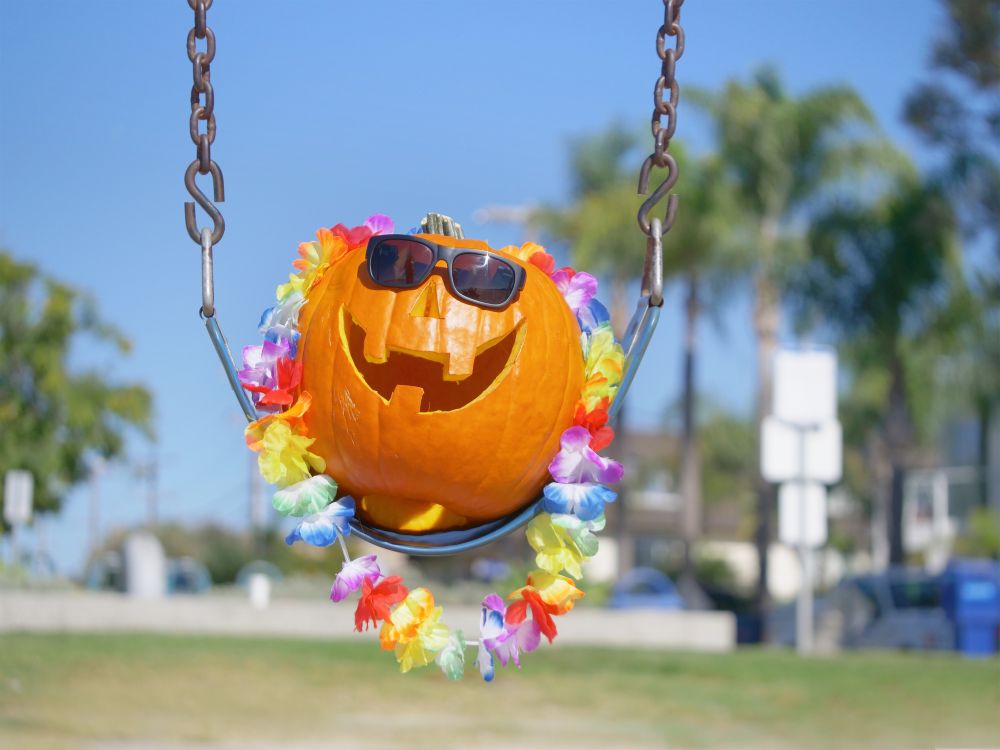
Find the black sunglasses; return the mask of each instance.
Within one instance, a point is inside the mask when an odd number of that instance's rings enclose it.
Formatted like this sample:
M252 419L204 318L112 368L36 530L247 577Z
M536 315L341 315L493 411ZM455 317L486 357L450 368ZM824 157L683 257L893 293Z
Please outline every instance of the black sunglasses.
M426 239L409 235L377 235L369 238L366 254L368 272L375 283L390 288L416 288L425 281L440 260L446 261L451 291L462 300L488 308L501 308L510 303L525 283L526 273L524 268L486 250L445 246Z

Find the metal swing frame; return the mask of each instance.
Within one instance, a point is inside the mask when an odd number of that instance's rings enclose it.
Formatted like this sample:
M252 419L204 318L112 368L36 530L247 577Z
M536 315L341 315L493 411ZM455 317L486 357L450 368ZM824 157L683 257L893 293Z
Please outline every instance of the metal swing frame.
M520 511L496 520L463 529L424 533L410 533L386 530L366 524L356 517L351 522L352 533L359 538L386 549L417 556L444 556L477 548L499 539L527 523L540 512L543 498L539 496ZM662 305L662 246L660 242L652 242L648 244L647 265L653 276L644 280L643 291L624 338L625 363L621 382L609 410L609 420L614 420L620 410L657 325ZM215 311L210 315L201 314L209 337L230 386L248 423L267 415L257 412L238 378L238 369ZM202 266L211 274L211 262ZM211 283L203 285L207 290Z
M656 48L662 66L654 87L654 104L651 127L655 148L640 168L638 194L647 195L652 167L665 169L664 179L641 205L636 219L647 240L640 298L622 341L625 357L622 380L609 410L609 420L614 420L620 411L658 323L663 302L663 261L662 238L671 228L676 214L677 196L670 193L678 178L678 167L668 148L675 129L679 88L674 74L676 62L684 52L684 33L680 23L680 10L684 0L663 0L665 18L657 33ZM196 20L187 37L187 55L193 65L194 81L191 94L190 136L196 147L196 156L185 172L184 184L194 201L185 203L185 221L189 237L201 246L202 306L199 312L230 387L249 423L261 418L239 380L237 367L217 316L214 297L213 247L220 241L226 227L220 211L196 185L196 175L212 175L214 202L224 202L224 184L221 170L210 154L215 137L214 92L210 80L210 65L215 55L215 35L207 25L207 12L214 0L188 0ZM439 532L415 533L392 531L365 524L355 517L350 523L353 535L382 548L415 556L443 556L466 551L494 542L524 525L541 512L541 495L515 514L469 528ZM198 228L195 213L196 202L212 220L214 226ZM666 198L665 219L649 216L653 208ZM205 50L197 50L198 39L206 42ZM673 47L667 44L668 37L674 40Z

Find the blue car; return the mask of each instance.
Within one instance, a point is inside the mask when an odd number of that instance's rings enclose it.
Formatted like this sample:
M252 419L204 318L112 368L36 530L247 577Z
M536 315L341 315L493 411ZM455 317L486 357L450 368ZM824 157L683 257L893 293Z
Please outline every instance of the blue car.
M635 568L626 573L614 586L609 603L609 607L622 609L633 608L647 608L678 610L685 608L684 601L672 580L661 571L651 568Z

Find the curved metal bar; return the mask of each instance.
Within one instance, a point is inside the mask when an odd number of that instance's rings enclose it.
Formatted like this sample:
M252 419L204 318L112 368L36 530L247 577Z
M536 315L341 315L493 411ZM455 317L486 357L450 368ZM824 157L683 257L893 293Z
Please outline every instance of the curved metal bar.
M631 386L639 366L643 358L659 319L661 308L652 304L647 296L640 304L628 327L625 339L626 344L625 348L626 356L622 379L608 413L609 420L614 420L624 403L624 398Z
M507 517L465 529L420 534L392 531L369 526L355 518L351 522L352 533L358 538L385 549L414 556L437 557L472 550L496 541L526 524L542 511L541 495L518 512ZM609 418L613 419L618 413L648 346L660 316L660 308L651 303L649 296L642 296L627 328L623 343L626 357L622 380L609 411ZM249 423L260 417L239 381L236 365L216 315L209 317L202 315L208 334L234 394Z
M389 531L368 526L355 518L351 521L352 534L358 538L385 549L414 556L439 557L472 550L498 540L527 523L541 512L541 497L514 515L466 529L422 534Z
M239 380L236 366L229 348L228 343L215 315L208 317L202 314L208 334L221 364L224 370L231 389L236 397L243 412L249 423L257 420L259 416L246 392L242 387Z

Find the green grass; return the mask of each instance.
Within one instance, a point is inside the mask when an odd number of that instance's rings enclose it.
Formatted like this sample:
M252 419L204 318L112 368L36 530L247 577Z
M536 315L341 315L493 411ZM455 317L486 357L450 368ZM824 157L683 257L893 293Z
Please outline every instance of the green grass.
M970 662L948 655L853 654L834 659L802 660L791 654L755 650L723 655L566 648L536 651L523 671L502 670L490 686L471 673L460 683L449 683L435 668L399 676L393 658L372 643L137 635L0 635L0 748L12 750L51 748L269 748L427 748L518 747L557 750L573 747L632 748L869 748L1000 747L1000 660Z

